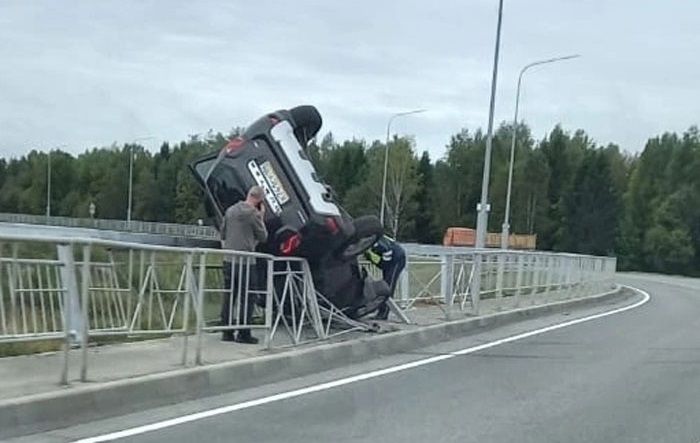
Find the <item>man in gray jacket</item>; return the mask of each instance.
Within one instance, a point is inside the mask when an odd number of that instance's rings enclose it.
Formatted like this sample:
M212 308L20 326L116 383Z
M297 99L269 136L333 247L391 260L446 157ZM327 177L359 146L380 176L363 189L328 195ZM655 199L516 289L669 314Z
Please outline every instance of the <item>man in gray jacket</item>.
M246 199L231 206L226 210L221 227L222 249L229 250L254 252L258 243L267 241L268 234L264 222L265 209L264 196L264 190L259 186L252 186L248 192ZM238 302L238 324L250 325L256 298L249 292L258 288L255 259L251 258L229 256L224 259L223 267L224 285L226 290L224 294L221 312L221 326L231 326L233 310L231 309L232 303ZM252 344L258 343L258 339L252 336L250 329L240 329L236 337L231 329L223 332L223 340Z

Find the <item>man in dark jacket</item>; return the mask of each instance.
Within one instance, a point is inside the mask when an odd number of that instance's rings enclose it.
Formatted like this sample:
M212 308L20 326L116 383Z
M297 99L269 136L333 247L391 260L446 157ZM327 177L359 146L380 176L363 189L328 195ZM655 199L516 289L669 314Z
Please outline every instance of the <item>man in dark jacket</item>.
M382 270L383 279L388 285L390 289L390 297L393 297L398 279L406 264L406 255L404 250L396 241L385 235L378 240L365 254L365 257L374 265ZM376 318L382 320L387 320L389 312L389 307L385 301L379 308Z
M265 209L264 196L264 190L259 186L252 186L248 192L246 199L231 206L226 210L221 227L222 249L235 251L254 252L258 243L267 241L268 234L264 222ZM232 319L233 314L232 303L237 303L238 312L237 325L250 325L256 298L251 291L258 287L255 258L242 255L229 256L224 259L223 270L225 292L223 299L221 313L221 326L233 326ZM236 337L231 329L223 332L223 340L251 344L258 344L258 339L252 336L250 329L238 329L238 333Z

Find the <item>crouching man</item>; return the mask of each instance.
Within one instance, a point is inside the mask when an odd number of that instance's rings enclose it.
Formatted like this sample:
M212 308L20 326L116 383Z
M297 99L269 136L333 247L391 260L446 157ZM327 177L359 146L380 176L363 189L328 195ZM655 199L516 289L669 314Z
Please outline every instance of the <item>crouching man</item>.
M390 289L390 294L389 296L393 298L397 282L400 275L406 265L406 255L404 250L396 241L385 235L378 240L365 254L366 259L381 270L383 279L388 285ZM387 320L389 313L389 307L386 301L380 305L377 313L376 318L380 320Z

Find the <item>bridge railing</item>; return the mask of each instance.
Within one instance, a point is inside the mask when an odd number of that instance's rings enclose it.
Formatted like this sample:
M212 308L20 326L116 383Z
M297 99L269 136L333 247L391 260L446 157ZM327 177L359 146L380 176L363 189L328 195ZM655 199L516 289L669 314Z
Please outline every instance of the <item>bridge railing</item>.
M406 271L402 274L397 291L399 305L407 309L418 303L438 303L449 309L456 308L466 313L480 315L481 301L488 300L496 309L517 308L555 294L560 298L580 297L603 292L615 288L614 278L616 267L616 258L575 254L491 249L480 250L468 248L407 244L405 248L408 256Z
M303 259L201 248L185 248L98 239L6 234L0 233L0 342L63 340L65 356L60 381L67 383L70 348L80 347L81 380L86 380L88 365L87 343L100 337L159 336L182 336L181 363L187 365L191 336L195 338L195 363L201 365L205 333L249 328L262 331L267 347L278 336L291 346L310 340L323 340L333 335L332 325L342 322L346 330L369 329L367 325L349 319L316 291L308 263ZM406 244L407 267L401 278L396 297L399 306L408 311L423 304L437 304L445 309L447 320L457 313L479 315L484 302L503 310L543 301L551 294L569 298L604 292L614 287L615 258L569 254L490 250ZM225 285L222 269L225 262L238 277ZM229 299L227 322L219 322L224 297ZM264 278L254 281L250 278L256 268ZM250 305L253 316L241 315Z
M342 311L335 309L316 292L308 265L304 259L279 257L263 254L200 248L184 248L95 239L12 235L0 233L0 342L63 340L65 357L60 381L67 384L70 348L81 349L80 380L87 380L88 358L87 343L105 337L156 336L182 336L181 363L188 364L189 337L195 336L195 363L201 365L205 333L251 329L263 332L266 346L271 347L276 336L280 336L278 343L298 344L305 341L326 339L333 334L329 325L344 322L346 330L367 327L347 318ZM233 278L225 282L223 268L230 268ZM226 308L221 307L224 300L229 300Z
M24 214L6 213L0 213L0 222L30 224L78 228L88 228L104 230L185 237L210 240L215 240L219 238L217 230L210 226L191 225L183 224L139 221L135 220L128 221L124 220L68 217Z

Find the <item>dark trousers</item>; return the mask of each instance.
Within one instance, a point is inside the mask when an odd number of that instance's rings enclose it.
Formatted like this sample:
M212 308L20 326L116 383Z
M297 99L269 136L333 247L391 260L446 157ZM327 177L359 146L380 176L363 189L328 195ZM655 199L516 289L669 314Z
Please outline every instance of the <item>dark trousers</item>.
M224 260L223 267L224 287L225 291L222 298L221 319L221 325L226 326L233 325L233 311L231 303L238 307L238 315L236 320L236 324L250 325L256 301L256 294L249 292L258 289L257 280L257 275L255 263L246 264L232 263ZM239 335L246 336L252 335L250 329L239 329ZM240 303L237 301L240 294Z
M398 279L406 264L406 259L405 254L395 252L391 262L383 263L382 270L382 275L383 279L388 285L390 289L390 297L393 298L398 281ZM379 307L378 314L379 317L386 317L388 314L389 308L386 302Z

